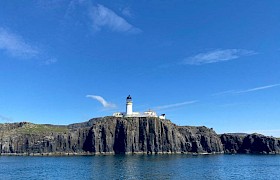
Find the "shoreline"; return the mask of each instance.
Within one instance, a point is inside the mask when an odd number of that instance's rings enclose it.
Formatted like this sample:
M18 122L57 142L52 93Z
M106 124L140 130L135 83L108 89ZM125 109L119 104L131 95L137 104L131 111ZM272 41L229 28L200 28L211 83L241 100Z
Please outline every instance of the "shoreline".
M104 152L92 153L88 152L80 153L71 153L58 152L54 153L1 153L0 156L51 156L55 157L56 156L102 156L127 155L173 155L180 154L197 156L198 155L208 155L223 154L227 154L223 152L204 153L183 152L159 152L155 153L135 152L129 152L117 154L113 152Z
M207 153L203 153L183 152L160 152L154 153L134 152L127 152L122 154L117 154L113 152L109 152L103 153L105 152L99 153L101 152L95 153L86 152L82 153L71 153L58 152L54 153L1 153L0 156L24 156L43 157L56 157L75 156L107 156L126 155L180 155L178 154L195 156L208 155L235 155L239 154L248 155L279 155L280 153L275 152L267 153L231 153L219 152Z

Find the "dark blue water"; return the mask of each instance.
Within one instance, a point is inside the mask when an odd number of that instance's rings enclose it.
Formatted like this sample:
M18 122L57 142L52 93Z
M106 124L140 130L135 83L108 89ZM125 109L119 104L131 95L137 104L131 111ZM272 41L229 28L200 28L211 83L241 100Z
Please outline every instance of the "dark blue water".
M0 179L86 179L216 179L280 179L280 155L200 155L198 156L184 155L111 155L109 156L83 156L61 157L34 157L0 156Z

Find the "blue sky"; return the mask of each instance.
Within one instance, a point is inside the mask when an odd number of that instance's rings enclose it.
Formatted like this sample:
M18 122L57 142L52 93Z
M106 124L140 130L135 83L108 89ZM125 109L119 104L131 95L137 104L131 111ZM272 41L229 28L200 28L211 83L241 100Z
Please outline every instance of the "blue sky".
M217 133L232 132L256 132L280 137L280 70L280 1L265 1L245 0L247 1L201 0L169 1L139 1L121 0L109 1L75 0L69 1L63 0L9 1L0 1L0 123L26 121L36 123L67 124L86 121L90 118L111 115L114 111L125 111L125 97L130 94L134 103L134 111L144 111L150 108L160 113L165 113L168 119L179 125L203 125L214 128Z

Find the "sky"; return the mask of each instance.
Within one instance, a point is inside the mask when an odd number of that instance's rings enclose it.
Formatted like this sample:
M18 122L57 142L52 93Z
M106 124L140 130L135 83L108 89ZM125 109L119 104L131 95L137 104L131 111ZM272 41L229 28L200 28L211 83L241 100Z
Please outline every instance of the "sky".
M276 0L265 1L259 0L234 1L230 0L180 0L174 1L160 0L140 0L136 1L128 0L101 1L91 0L19 0L1 0L0 5L0 123L5 123L26 121L36 123L61 125L87 121L92 118L112 115L112 113L125 111L125 99L130 94L133 100L133 110L142 112L150 109L155 110L158 114L165 113L167 118L177 125L206 126L213 129L218 133L235 132L258 133L280 137L280 1Z

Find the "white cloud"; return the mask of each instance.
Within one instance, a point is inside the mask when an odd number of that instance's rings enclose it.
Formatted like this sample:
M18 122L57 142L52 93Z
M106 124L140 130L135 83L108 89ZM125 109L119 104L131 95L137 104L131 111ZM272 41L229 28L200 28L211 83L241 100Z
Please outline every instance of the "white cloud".
M156 110L167 109L177 107L183 106L196 103L197 102L199 102L195 100L193 101L187 101L185 102L172 104L166 105L155 107Z
M238 94L251 92L263 90L275 87L280 86L280 84L272 84L270 85L269 85L258 87L248 89L244 90L230 90L217 93L213 94L212 96L230 95L231 94Z
M256 52L250 50L240 49L228 49L220 50L222 49L218 49L216 50L197 54L197 55L186 58L183 63L185 64L194 65L200 65L204 64L215 63L223 61L226 61L239 58L242 56L249 56L257 54Z
M228 91L224 91L212 94L212 96L221 96L231 94L233 94L237 91L233 90L226 90Z
M105 27L108 28L113 31L118 32L136 33L140 33L141 31L140 29L135 27L129 23L123 18L117 15L115 12L108 8L102 5L98 4L97 6L92 6L92 8L90 12L90 16L92 20L93 29L96 31L98 31Z
M102 104L104 106L102 107L109 108L114 108L117 106L114 104L106 101L103 97L95 95L86 95L87 98L91 98L96 100Z
M234 92L235 94L244 93L256 91L267 89L275 87L280 86L280 84L273 84L271 85L263 86L249 89L245 90L239 91Z
M42 64L47 65L49 65L57 62L57 58L50 57L41 49L29 43L23 38L19 35L12 32L7 29L3 28L0 27L0 53L2 49L2 51L6 52L9 56L22 59L35 59L39 60Z
M36 57L39 53L38 48L33 46L26 42L23 38L18 35L11 32L6 29L0 27L0 49L6 52L10 55L16 57L25 58L29 58Z

